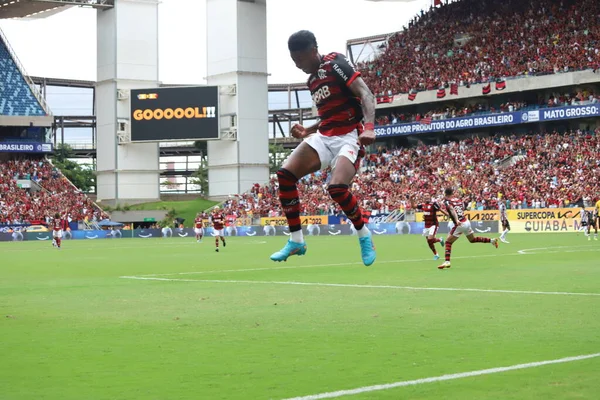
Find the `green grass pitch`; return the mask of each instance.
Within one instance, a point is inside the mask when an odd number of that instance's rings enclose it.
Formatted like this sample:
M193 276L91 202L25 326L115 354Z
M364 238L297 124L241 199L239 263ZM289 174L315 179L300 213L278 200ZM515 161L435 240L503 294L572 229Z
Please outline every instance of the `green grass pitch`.
M308 237L308 255L290 258L287 263L272 263L268 256L282 246L287 238L228 238L227 246L216 254L212 237L198 244L194 239L132 239L64 242L59 252L48 242L0 243L0 342L2 346L0 369L0 400L250 399L281 399L589 354L600 353L600 243L574 234L511 234L498 250L487 244L469 244L463 237L454 245L452 269L439 271L424 238L417 236L376 236L378 259L371 268L362 266L356 237ZM577 361L342 396L351 399L595 399L600 394L600 357ZM434 288L479 290L430 290Z

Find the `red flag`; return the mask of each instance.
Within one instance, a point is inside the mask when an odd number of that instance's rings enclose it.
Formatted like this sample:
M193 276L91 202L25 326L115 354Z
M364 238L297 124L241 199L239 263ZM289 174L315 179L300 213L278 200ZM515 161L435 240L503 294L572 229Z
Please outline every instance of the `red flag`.
M450 87L450 94L453 95L458 95L458 84L456 83L452 83Z
M440 99L445 97L446 96L446 92L445 88L439 88L437 92L437 98Z
M442 4L442 0L434 0L434 6L438 6Z
M502 79L498 79L496 82L495 87L497 91L501 91L505 89L506 87L506 81Z
M482 94L486 95L490 94L491 90L491 83L487 83L482 89Z
M420 120L421 125L422 124L429 125L432 123L432 119L431 117L427 117Z
M415 90L411 90L408 95L408 99L409 101L413 101L415 100L417 96L417 92Z

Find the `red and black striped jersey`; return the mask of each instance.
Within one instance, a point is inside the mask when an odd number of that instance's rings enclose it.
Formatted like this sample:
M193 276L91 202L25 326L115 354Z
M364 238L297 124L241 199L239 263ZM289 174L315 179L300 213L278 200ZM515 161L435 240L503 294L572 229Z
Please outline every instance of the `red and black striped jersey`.
M225 221L225 217L220 213L213 213L211 217L214 229L220 230L223 229Z
M457 225L467 220L464 213L464 205L462 201L456 198L450 199L445 199L444 203L448 212L449 216L454 224ZM454 209L455 213L458 218L458 222L454 217L450 209Z
M353 94L349 87L356 78L360 76L360 72L356 71L342 54L333 52L322 57L318 72L310 75L307 84L311 93L312 99L317 108L320 121L319 132L326 136L337 136L344 135L356 129L361 133L362 129L361 121L363 117L360 99Z
M441 208L437 202L433 202L431 203L417 204L417 209L423 211L423 217L425 224L425 228L428 228L432 226L438 226L439 224L437 216L437 211L441 210Z

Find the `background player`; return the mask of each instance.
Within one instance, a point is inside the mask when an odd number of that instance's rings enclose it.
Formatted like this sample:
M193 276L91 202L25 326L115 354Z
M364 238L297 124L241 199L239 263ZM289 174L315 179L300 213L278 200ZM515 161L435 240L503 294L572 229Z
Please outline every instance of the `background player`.
M197 213L196 218L194 224L194 230L197 242L201 243L204 231L203 226L203 220L202 215L201 213Z
M507 215L506 205L504 201L500 199L499 202L500 219L503 231L499 239L504 243L509 243L509 242L505 240L506 236L510 230L510 225L508 220Z
M423 212L423 217L425 225L423 232L423 236L425 236L429 247L432 251L434 255L434 260L438 260L439 256L434 243L439 243L444 247L444 239L435 237L439 228L439 222L437 216L438 211L442 212L444 215L448 215L446 211L442 209L442 208L436 200L432 198L430 201L415 205L411 202L412 207Z
M583 231L585 236L588 236L588 214L584 207L583 208L583 204L580 209L580 227L577 233L578 236L579 232Z
M53 246L59 249L61 248L61 244L63 231L66 227L65 220L61 218L59 213L56 213L52 221L53 239L53 243L52 241Z
M316 124L307 128L296 124L290 133L296 138L305 139L293 152L277 172L279 187L279 197L288 223L291 236L285 247L269 257L274 261L286 261L290 255L305 255L307 247L303 237L300 219L300 202L296 182L306 175L328 167L332 168L331 178L327 190L333 200L338 203L357 231L363 263L368 266L375 262L376 254L371 235L363 220L361 211L356 198L349 190L349 185L357 171L362 156L364 152L363 146L372 144L375 140L374 126L375 110L375 98L360 76L341 53L331 53L324 56L319 54L316 37L309 31L300 31L290 36L288 46L291 57L298 68L310 75L307 83L313 100L317 107L320 121Z
M587 214L587 235L589 242L592 238L591 233L591 228L594 228L595 231L594 236L594 240L598 241L598 223L597 218L598 220L597 210L595 207L593 210L589 211L585 211Z
M214 231L216 248L215 251L218 252L219 250L219 239L222 241L223 247L226 247L226 243L224 235L224 228L225 218L218 206L217 205L214 209L210 219Z
M471 227L471 224L464 214L464 207L463 202L459 199L454 197L454 190L448 187L445 191L445 197L444 202L447 211L454 225L450 232L445 245L445 262L438 267L439 269L450 268L451 266L450 260L452 244L463 234L465 234L470 243L490 243L498 249L498 238L491 239L483 237L476 237Z

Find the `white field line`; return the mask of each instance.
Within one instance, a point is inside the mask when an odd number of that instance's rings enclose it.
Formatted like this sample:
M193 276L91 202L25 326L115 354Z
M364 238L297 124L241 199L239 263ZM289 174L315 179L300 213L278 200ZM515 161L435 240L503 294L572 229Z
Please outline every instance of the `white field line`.
M600 246L593 247L589 245L579 245L577 246L559 246L538 248L534 248L518 250L517 253L521 255L543 254L558 253L586 252L591 252L600 251ZM568 249L566 250L557 250L559 249Z
M195 271L137 275L143 277L173 276L178 275L194 275L201 274L224 273L247 272L279 270L294 269L314 268L325 267L342 267L347 266L362 265L362 262L347 262L343 263L320 264L308 265L299 265L281 266L254 268L222 270ZM504 254L490 254L467 256L460 256L452 257L453 260L458 259L467 259L497 257L530 255L536 254L529 251L537 250L556 249L561 247L548 247L544 248L528 249L520 250L516 253ZM376 264L387 264L406 263L431 261L431 258L422 258L420 259L407 259L393 260L377 261ZM594 251L600 251L600 248L593 248L589 246L562 246L565 248L590 247L590 250L572 250L577 252ZM572 252L570 251L550 251L555 253Z
M549 295L586 296L600 296L600 293L559 292L533 291L509 290L484 289L470 288L448 288L426 287L397 286L393 285L372 285L350 284L288 281L265 281L243 280L211 280L189 279L167 278L139 276L121 276L122 279L144 280L157 281L186 282L215 283L238 284L249 284L282 285L312 286L321 287L343 287L356 288L379 289L393 289L423 291L441 291L472 292L495 293L520 294Z
M316 400L334 398L390 389L396 388L458 379L491 374L501 373L509 371L519 370L544 366L554 364L566 363L600 357L600 353L583 355L558 359L521 364L509 366L452 374L406 381L401 381L392 383L361 387L354 389L323 393L285 399L288 400Z

